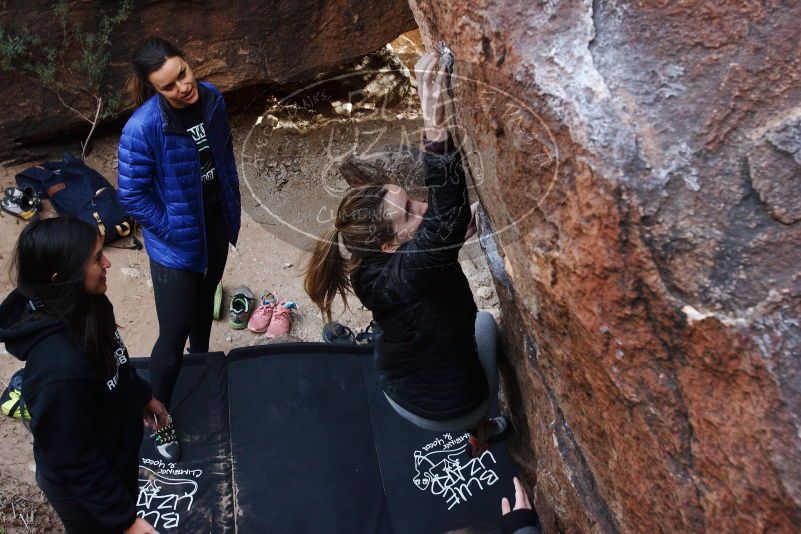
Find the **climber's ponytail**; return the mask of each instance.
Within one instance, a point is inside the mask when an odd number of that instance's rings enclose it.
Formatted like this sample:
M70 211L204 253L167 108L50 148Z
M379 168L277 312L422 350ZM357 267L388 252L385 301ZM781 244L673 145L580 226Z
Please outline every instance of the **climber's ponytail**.
M394 234L391 221L383 215L383 201L386 190L383 186L366 186L353 189L344 197L339 206L334 228L326 232L315 244L305 270L304 288L311 299L320 309L327 321L331 321L331 308L336 296L340 295L347 306L347 295L351 290L350 276L359 266L365 256L381 253L381 245L394 239Z
M327 321L331 321L331 308L334 299L338 293L346 304L346 296L350 289L347 260L343 257L339 249L338 236L338 230L332 229L324 234L315 244L305 270L304 289L311 299L320 309Z

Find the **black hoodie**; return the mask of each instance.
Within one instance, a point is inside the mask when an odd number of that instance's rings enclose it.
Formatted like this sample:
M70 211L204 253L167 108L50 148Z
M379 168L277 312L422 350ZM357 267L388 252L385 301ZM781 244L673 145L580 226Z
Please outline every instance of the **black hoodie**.
M128 361L128 354L118 336L119 348L115 353L118 369L114 376L108 376L93 367L81 352L77 342L63 322L51 317L28 318L28 299L15 290L0 304L0 340L9 352L26 363L21 393L31 416L31 429L34 439L33 447L38 479L46 487L54 487L71 495L103 526L121 532L135 521L135 490L138 467L138 453L143 434L142 410L151 397L150 386L137 375Z

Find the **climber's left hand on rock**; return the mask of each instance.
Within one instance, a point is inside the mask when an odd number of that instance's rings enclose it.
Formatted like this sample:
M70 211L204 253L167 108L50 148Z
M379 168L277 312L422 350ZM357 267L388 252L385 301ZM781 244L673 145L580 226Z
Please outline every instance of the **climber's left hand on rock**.
M446 65L440 61L435 53L427 53L422 56L415 65L418 93L420 98L425 130L425 138L430 141L443 141L447 139L446 110L445 101L447 93L445 84L448 74Z

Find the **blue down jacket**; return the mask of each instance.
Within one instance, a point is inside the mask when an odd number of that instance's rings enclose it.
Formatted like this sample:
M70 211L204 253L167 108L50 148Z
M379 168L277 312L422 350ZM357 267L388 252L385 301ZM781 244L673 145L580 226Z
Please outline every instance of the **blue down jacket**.
M146 250L152 260L167 267L204 273L208 265L199 156L193 140L180 124L166 99L155 94L135 111L124 127L118 149L118 185L120 202L127 211L143 228ZM238 176L234 159L232 137L223 96L213 85L204 82L198 84L207 136L211 148L219 182L227 237L232 244L236 244L241 222L241 205Z

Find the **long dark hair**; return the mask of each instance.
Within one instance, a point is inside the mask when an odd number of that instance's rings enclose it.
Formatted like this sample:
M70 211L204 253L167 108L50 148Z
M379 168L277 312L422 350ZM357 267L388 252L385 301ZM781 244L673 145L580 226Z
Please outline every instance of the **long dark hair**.
M383 206L386 190L384 186L365 186L352 189L342 200L338 209L334 227L317 240L305 269L304 289L311 299L319 308L327 320L331 321L331 308L335 297L339 294L347 306L347 295L351 290L350 276L360 265L364 258L381 252L381 245L390 241L395 237L392 223L383 213ZM349 255L343 255L339 241Z
M132 53L132 63L135 76L133 82L133 94L137 107L155 93L154 89L148 78L149 74L160 69L169 58L178 57L185 59L184 53L172 43L159 37L151 36L142 42Z
M54 317L64 322L91 364L101 372L113 373L116 367L113 354L118 346L115 336L117 328L111 305L105 295L91 295L85 289L85 269L91 258L98 240L99 233L95 227L81 220L70 218L50 218L29 223L20 234L14 253L13 269L18 291L41 307L30 318L45 316Z

